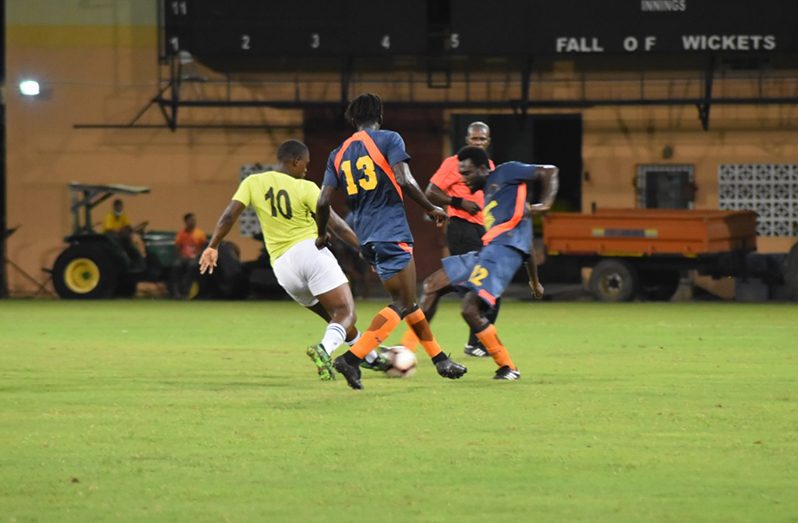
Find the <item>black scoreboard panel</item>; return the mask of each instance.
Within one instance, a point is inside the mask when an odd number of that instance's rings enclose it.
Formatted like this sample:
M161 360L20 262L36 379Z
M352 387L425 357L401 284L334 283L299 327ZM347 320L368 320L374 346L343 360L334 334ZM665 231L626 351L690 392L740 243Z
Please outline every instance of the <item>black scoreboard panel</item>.
M257 60L272 57L316 57L414 55L424 55L427 51L427 5L423 2L398 2L359 0L300 0L285 2L276 2L268 0L165 0L164 15L166 29L165 50L167 54L175 54L181 50L188 51L199 60L223 70L240 66L246 69L257 69ZM245 65L250 60L256 65Z
M729 53L798 51L798 0L531 0L523 2L508 0L491 0L488 9L482 0L451 0L451 32L458 35L459 45L458 52L470 54L529 54L538 55L601 54L725 52Z
M162 0L166 33L165 50L168 55L187 50L199 61L224 71L267 69L275 60L318 59L338 63L340 57L384 57L396 55L431 56L584 56L592 58L654 55L751 54L795 53L798 49L798 0L490 0L421 0L408 2L381 0L299 0L284 2L265 0Z

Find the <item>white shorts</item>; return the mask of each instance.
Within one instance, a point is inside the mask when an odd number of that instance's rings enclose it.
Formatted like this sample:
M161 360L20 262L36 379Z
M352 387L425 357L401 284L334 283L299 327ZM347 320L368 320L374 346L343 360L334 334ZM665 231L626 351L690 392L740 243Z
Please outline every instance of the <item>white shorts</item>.
M348 284L348 280L331 251L326 247L320 250L315 247L315 239L306 239L296 244L278 258L273 264L273 269L279 283L288 294L299 304L309 308L319 302L316 297L338 287L343 284Z

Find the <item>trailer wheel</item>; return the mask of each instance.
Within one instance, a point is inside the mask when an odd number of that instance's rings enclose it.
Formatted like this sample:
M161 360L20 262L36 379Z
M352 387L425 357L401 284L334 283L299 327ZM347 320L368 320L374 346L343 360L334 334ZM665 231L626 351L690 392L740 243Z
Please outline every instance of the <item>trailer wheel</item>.
M655 271L640 271L639 277L641 294L646 300L655 301L667 301L671 299L675 293L679 285L680 275L678 271L666 270L657 270Z
M638 279L634 268L628 263L622 260L607 259L600 262L593 269L589 282L589 287L592 294L597 300L607 302L616 302L631 301L636 296L638 289Z

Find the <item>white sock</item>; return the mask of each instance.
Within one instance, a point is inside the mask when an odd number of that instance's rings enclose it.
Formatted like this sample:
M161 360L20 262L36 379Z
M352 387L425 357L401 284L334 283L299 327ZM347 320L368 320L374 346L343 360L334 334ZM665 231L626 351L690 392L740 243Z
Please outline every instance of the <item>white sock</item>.
M330 323L328 325L323 338L321 344L326 352L331 355L342 343L343 345L346 335L346 331L343 326L337 323Z
M365 359L367 363L371 364L376 360L378 356L378 352L376 350L372 350L369 354L366 355L364 359ZM351 347L359 340L362 332L358 331L355 337L350 340L346 340L347 345Z

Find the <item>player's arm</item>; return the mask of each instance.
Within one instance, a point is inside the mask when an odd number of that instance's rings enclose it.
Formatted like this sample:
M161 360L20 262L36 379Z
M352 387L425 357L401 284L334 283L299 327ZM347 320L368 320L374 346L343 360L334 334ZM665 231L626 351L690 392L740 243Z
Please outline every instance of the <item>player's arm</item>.
M334 210L330 210L330 215L328 225L328 230L356 251L359 251L360 247L359 241L356 235L346 222Z
M451 197L435 184L430 182L425 192L426 197L434 204L440 206L450 206L454 208L463 210L472 215L476 214L482 209L475 202L458 197Z
M317 226L318 237L316 240L316 246L320 249L326 246L329 241L329 234L327 229L331 214L331 202L335 191L335 187L328 185L323 185L320 192L316 207L315 219Z
M409 166L406 162L400 162L392 166L397 182L405 193L409 195L411 199L421 206L432 219L440 226L448 219L447 215L441 207L435 205L424 195L410 171Z
M218 246L230 231L233 225L238 219L245 208L244 204L236 200L231 200L219 219L217 223L211 239L208 245L200 257L200 273L204 274L207 270L211 275L217 264L218 256Z
M530 254L525 264L529 280L529 284L533 297L537 299L542 299L544 294L544 288L540 282L538 275L537 264L535 261L534 244L530 247Z
M551 207L557 194L559 185L558 176L559 169L553 165L535 165L535 176L542 181L542 187L541 202L529 205L529 211L534 214L541 213L548 211Z

